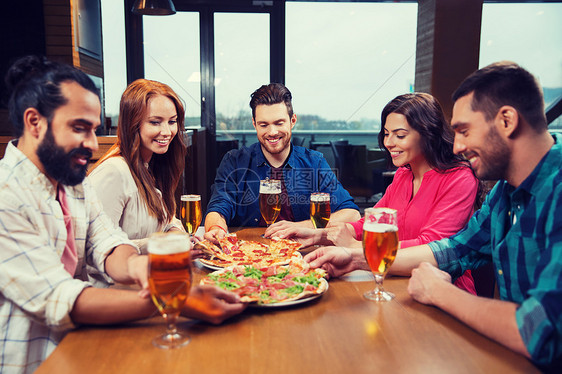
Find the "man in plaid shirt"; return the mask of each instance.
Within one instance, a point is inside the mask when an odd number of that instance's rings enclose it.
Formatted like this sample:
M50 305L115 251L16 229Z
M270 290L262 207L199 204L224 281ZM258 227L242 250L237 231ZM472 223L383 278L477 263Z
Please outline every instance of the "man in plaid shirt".
M100 103L95 85L85 74L69 66L31 56L18 60L8 71L6 81L12 92L9 105L10 119L15 128L17 140L10 143L0 164L0 301L0 373L32 373L50 353L68 330L79 324L112 324L144 318L157 314L156 308L148 296L147 257L138 254L138 250L120 229L115 227L104 213L90 185L84 180L89 159L98 147L95 131L100 124ZM194 287L182 314L218 323L245 308L236 296L218 289ZM91 287L95 282L112 280L122 283L138 283L142 291Z
M400 250L390 270L392 274L411 275L408 291L414 300L439 307L490 338L527 357L543 369L560 372L562 362L562 144L548 132L541 89L532 75L515 63L501 62L490 65L475 72L464 81L453 95L454 105L451 125L455 132L454 152L466 156L479 179L498 181L487 197L481 209L475 213L465 228L454 236L425 245ZM323 267L335 276L360 268L367 268L360 249L322 248L305 257L313 267ZM471 295L453 286L450 279L459 277L466 269L474 269L493 262L500 300Z

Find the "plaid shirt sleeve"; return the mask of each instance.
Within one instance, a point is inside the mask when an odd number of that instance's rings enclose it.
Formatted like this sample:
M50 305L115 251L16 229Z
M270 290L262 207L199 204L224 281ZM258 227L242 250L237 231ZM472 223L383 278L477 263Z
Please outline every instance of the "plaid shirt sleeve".
M491 261L491 243L490 238L491 232L490 203L489 199L494 200L494 195L491 191L481 209L475 212L464 229L449 238L445 238L438 241L430 242L429 245L434 255L440 269L449 273L455 279L461 276L466 270L478 267Z
M529 288L523 295L524 299L516 313L517 324L522 338L534 362L542 366L547 367L554 365L558 368L562 368L562 216L559 209L562 205L562 187L559 183L552 194L544 197L549 208L542 214L547 217L544 226L539 229L544 232L545 241L543 246L539 251L536 267L532 269L524 268L519 268L517 273L528 272L532 280Z

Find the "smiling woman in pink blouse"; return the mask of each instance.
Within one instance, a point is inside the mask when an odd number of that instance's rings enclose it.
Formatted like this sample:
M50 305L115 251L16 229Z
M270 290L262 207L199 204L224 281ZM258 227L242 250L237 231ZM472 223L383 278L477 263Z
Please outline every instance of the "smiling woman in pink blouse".
M438 102L433 96L423 93L412 93L398 96L386 105L381 116L381 130L378 137L380 147L385 150L394 165L398 167L392 183L376 206L393 208L397 210L400 245L401 249L451 236L463 228L472 214L479 189L479 183L467 161L453 153L453 133L446 121L442 110ZM302 229L279 231L273 235L296 238L307 244L323 244L350 247L361 247L363 220L355 222L335 224L321 230ZM471 275L468 271L456 281L456 285L474 294L476 293Z

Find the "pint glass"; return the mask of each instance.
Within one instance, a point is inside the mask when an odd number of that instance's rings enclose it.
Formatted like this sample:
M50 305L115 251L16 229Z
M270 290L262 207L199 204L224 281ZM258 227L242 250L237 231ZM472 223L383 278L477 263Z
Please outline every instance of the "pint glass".
M201 199L201 195L181 195L181 211L180 218L182 223L189 234L192 235L196 232L202 220Z
M275 221L279 215L281 208L281 180L273 180L268 179L260 181L259 200L261 214L268 227Z
M330 195L327 193L312 193L310 200L310 215L312 223L315 228L324 228L328 224L330 217L331 212L330 205Z

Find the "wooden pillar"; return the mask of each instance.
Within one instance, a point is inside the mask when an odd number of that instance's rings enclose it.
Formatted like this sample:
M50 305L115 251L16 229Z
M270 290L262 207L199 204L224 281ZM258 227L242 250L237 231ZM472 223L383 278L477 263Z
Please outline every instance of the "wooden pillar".
M415 86L416 91L430 93L436 97L442 105L447 118L450 119L452 111L452 104L451 95L458 86L469 74L478 69L482 8L483 0L418 0L418 13Z

